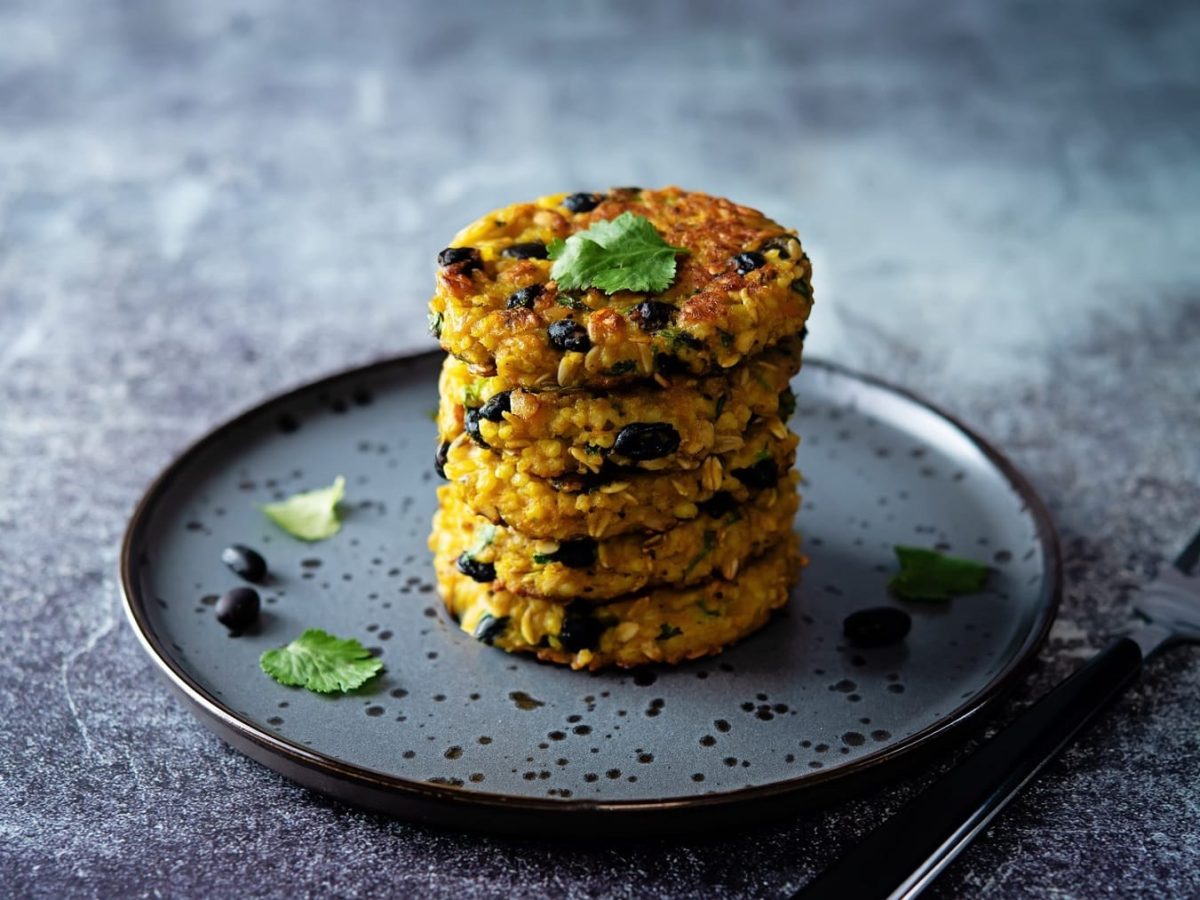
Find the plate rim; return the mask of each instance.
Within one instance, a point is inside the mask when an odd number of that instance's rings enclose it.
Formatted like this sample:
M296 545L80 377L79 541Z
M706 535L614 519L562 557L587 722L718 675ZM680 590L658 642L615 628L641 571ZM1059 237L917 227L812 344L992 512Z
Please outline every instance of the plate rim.
M417 366L444 354L439 348L387 357L337 371L274 393L215 425L176 454L143 491L124 531L117 563L123 609L139 644L200 721L220 738L262 764L307 787L377 811L444 824L463 825L446 811L488 812L488 820L466 825L485 830L518 824L527 831L597 833L602 820L626 834L634 819L647 823L674 818L681 812L729 812L743 807L772 805L806 794L829 796L831 787L844 787L931 750L981 717L1008 690L1041 648L1057 615L1063 592L1062 560L1058 533L1048 510L1030 482L1008 458L959 418L907 388L822 358L805 358L803 368L823 370L898 396L934 414L966 438L996 468L1023 503L1036 524L1036 538L1043 551L1043 580L1034 621L1021 646L985 685L936 722L872 754L839 766L792 778L720 792L653 799L600 800L584 798L551 799L473 790L411 779L342 761L259 727L215 697L179 667L151 625L146 613L147 599L138 585L134 546L159 501L183 470L220 438L272 407L354 376L363 377L402 365ZM712 827L710 818L694 827Z

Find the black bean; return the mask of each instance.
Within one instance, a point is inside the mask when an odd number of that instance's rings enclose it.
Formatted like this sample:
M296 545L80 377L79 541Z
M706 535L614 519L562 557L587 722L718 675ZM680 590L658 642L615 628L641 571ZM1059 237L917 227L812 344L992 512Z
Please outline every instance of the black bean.
M446 479L444 467L448 457L448 453L450 446L450 442L441 442L435 455L435 469L440 478Z
M640 328L647 333L657 332L669 324L674 308L668 304L659 301L647 300L639 304L634 311L634 316Z
M615 464L606 458L602 464L599 472L572 473L559 477L549 479L551 486L557 491L569 493L589 493L629 474L630 468Z
M620 430L614 440L613 451L628 458L641 461L657 459L669 455L678 449L680 442L680 435L674 427L667 423L631 423Z
M777 465L773 459L769 458L760 460L749 467L732 470L732 474L747 487L754 490L761 490L771 487L777 483L779 476Z
M596 647L601 636L609 625L585 611L578 612L568 606L560 629L559 640L563 648L572 653Z
M796 398L789 384L779 395L778 402L778 412L779 418L785 421L791 417L795 410L796 406Z
M552 347L564 351L571 351L586 352L592 346L585 327L570 318L565 318L551 324L548 329L549 340Z
M805 279L800 278L792 281L790 285L791 290L807 299L812 299L811 288Z
M241 578L251 582L260 583L265 579L267 572L267 565L263 557L253 549L239 544L233 544L223 550L221 554L221 561Z
M553 554L548 554L548 558L569 568L584 569L593 565L597 557L597 545L595 540L590 538L580 538L561 542L558 549Z
M547 259L547 249L545 244L540 242L526 242L511 245L500 252L502 256L517 259Z
M487 583L495 580L496 574L494 564L482 562L475 559L467 552L463 552L457 559L456 563L458 571L478 582Z
M806 339L808 335L808 329L806 325L801 327L799 334L800 341L802 341Z
M215 611L217 620L232 632L237 633L248 627L258 618L260 606L260 595L250 587L238 587L227 592L217 602Z
M572 194L567 197L562 201L562 205L572 212L578 213L587 212L593 210L604 198L600 195L592 193L581 192Z
M470 247L448 247L439 252L437 259L438 265L444 268L454 264L468 262L468 268L474 268L481 265L482 261L478 250Z
M479 621L474 629L473 636L478 640L488 645L492 645L505 631L510 620L508 616L495 617L486 613Z
M902 610L890 607L877 607L853 613L846 617L843 624L843 635L854 645L860 647L881 647L902 640L910 631L912 622L909 614Z
M780 259L785 260L790 259L790 253L789 246L794 239L791 235L778 235L767 240L760 245L759 252L765 252L771 250L776 250Z
M700 510L705 514L714 518L719 518L723 517L735 509L737 504L732 494L726 491L717 491L708 500L698 504Z
M503 413L511 412L511 392L503 391L492 396L479 410L479 416L491 422L499 422L503 420Z
M753 251L740 253L731 259L739 275L745 275L752 271L761 267L766 264L766 258L761 254Z
M533 284L518 290L509 296L506 305L508 309L518 308L524 308L529 309L533 307L535 300L543 293L543 285L539 284Z
M655 370L664 375L684 375L690 373L690 369L687 364L674 355L660 352L655 355Z
M464 427L466 431L478 445L485 448L489 447L480 430L481 412L479 408L471 408L469 407L464 409Z

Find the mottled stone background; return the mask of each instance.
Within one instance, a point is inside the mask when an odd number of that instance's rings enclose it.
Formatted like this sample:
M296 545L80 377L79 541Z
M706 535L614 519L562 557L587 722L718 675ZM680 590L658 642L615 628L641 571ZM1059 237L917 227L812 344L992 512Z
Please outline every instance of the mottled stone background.
M114 574L122 525L148 480L188 441L265 394L345 366L427 345L423 310L435 253L459 225L497 204L561 189L676 183L731 195L799 228L814 256L819 304L809 350L925 392L984 431L1026 471L1053 508L1064 539L1069 587L1060 622L1018 699L1034 698L1123 626L1130 594L1200 522L1200 7L1183 3L581 3L576 4L0 1L0 893L26 895L334 895L759 897L786 895L914 792L933 772L822 814L686 844L561 847L439 832L367 815L311 795L221 745L170 697L122 619ZM1179 896L1200 894L1200 659L1184 648L1153 662L1137 685L949 869L938 896Z

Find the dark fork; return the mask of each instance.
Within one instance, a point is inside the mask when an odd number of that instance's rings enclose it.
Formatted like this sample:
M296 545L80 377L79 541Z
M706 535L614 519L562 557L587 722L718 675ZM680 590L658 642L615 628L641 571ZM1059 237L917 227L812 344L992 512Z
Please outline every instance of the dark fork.
M1168 569L1140 591L1134 606L1142 621L1129 635L1115 640L1003 730L876 829L797 894L795 898L912 898L919 894L1063 746L1135 677L1145 659L1158 650L1179 642L1200 641L1200 536L1199 532Z

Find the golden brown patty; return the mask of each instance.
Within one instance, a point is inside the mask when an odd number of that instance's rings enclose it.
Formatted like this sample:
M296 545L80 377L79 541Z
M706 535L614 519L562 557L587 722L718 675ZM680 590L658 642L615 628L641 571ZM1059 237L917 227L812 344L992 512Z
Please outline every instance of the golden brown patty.
M543 660L593 670L610 666L631 667L653 663L674 664L715 653L764 625L772 611L787 603L791 584L803 562L795 536L789 533L764 555L746 565L732 582L718 578L689 588L655 590L631 598L601 605L557 602L523 596L478 582L459 571L453 552L435 556L440 591L446 607L465 632L508 652L530 652Z
M514 457L481 447L462 434L446 450L443 474L457 487L457 495L477 513L498 524L503 523L534 539L559 540L581 537L606 538L639 530L665 531L700 514L701 505L720 494L719 502L741 504L756 492L773 486L793 465L798 438L777 417L756 421L742 446L726 454L709 456L697 469L676 472L602 471L596 475L543 479L523 472Z
M686 587L719 575L733 579L746 561L760 555L790 530L799 501L794 482L799 476L793 472L775 487L758 492L744 505L715 508L666 532L652 534L632 533L598 542L588 537L567 541L537 541L474 514L449 485L439 489L440 510L435 516L430 548L436 553L457 558L459 570L481 582L519 594L557 600L603 601L657 586Z
M654 373L703 372L728 367L801 330L812 306L811 265L795 235L756 211L724 199L671 187L659 190L614 189L603 195L552 195L491 212L460 232L440 256L436 291L430 303L431 326L445 349L482 374L497 374L510 383L524 387L608 387L650 378ZM623 291L610 295L596 289L561 294L551 276L545 245L627 212L648 218L668 244L688 250L677 257L677 275L668 289L654 296ZM549 327L568 318L579 326L570 340L551 339Z
M726 453L741 446L752 416L775 416L780 410L781 394L799 367L800 342L789 340L723 373L697 378L674 377L662 385L654 384L599 394L580 390L530 391L515 387L500 377L474 377L465 364L448 356L441 374L438 428L442 440L452 440L466 429L477 442L514 457L519 470L542 477L554 477L573 472L598 472L606 462L648 470L696 468L712 453Z

